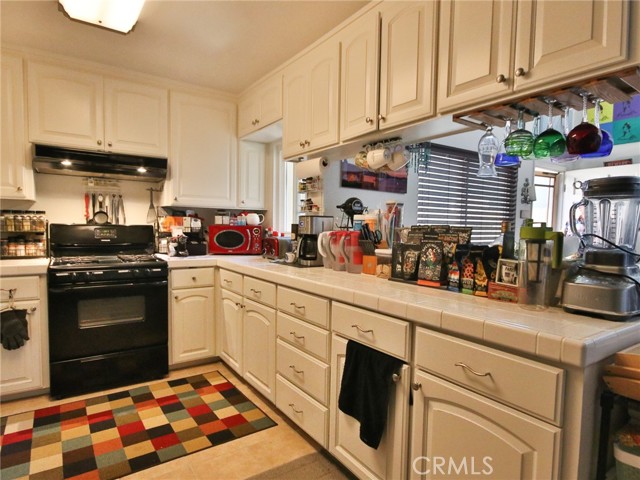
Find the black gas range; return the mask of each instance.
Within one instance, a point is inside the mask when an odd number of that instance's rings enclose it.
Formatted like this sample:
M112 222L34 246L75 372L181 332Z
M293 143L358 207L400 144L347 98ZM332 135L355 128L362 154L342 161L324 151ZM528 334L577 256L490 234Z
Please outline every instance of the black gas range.
M168 263L154 256L154 231L151 225L128 226L124 225L76 225L50 224L50 241L51 259L48 271L50 374L52 396L57 398L164 377L168 371Z

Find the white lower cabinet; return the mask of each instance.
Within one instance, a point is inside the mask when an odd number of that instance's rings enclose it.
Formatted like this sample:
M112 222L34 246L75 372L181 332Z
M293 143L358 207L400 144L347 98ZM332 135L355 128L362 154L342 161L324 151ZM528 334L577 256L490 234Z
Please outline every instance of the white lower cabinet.
M6 308L25 309L29 312L27 316L29 338L22 347L12 350L8 350L0 346L0 396L45 388L48 386L48 365L46 325L47 319L46 308L46 278L37 276L24 276L20 277L2 277L2 297L0 305L2 311ZM13 298L8 298L11 290Z
M242 334L243 330L242 319L242 296L223 288L221 296L222 309L222 313L220 325L221 345L220 356L237 374L242 375Z
M242 348L244 352L243 373L244 379L253 386L268 399L272 401L275 399L275 364L276 316L275 309L260 304L245 298L243 302L242 324L243 332L243 343Z
M384 434L378 448L374 449L363 443L359 438L360 422L338 410L338 402L346 355L347 340L335 334L332 338L332 348L330 417L331 421L329 447L330 453L360 478L373 479L402 479L407 477L407 459L408 452L410 404L410 367L406 363L401 369L390 391L387 421Z
M171 271L171 312L170 339L171 365L207 358L215 355L214 310L214 268L194 268L192 269L177 269Z
M560 369L425 329L418 327L416 331L415 350L416 369L414 373L410 463L409 474L411 479L452 478L539 479L557 479L560 473L562 393L564 385L564 372ZM527 412L550 420L543 421Z

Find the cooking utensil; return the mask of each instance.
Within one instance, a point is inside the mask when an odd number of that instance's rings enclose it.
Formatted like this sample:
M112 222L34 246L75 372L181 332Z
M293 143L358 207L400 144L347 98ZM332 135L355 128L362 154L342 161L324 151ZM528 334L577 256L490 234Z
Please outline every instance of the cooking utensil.
M93 193L91 195L91 217L92 215L92 218L96 211L96 195L97 194Z
M150 203L149 208L147 213L146 222L149 223L154 223L157 219L157 214L153 201L153 189L149 187L150 197Z
M116 224L119 224L119 213L117 196L114 192L112 195L111 202L112 221Z
M87 191L84 196L84 205L85 213L84 211L85 220L88 222L90 218L89 213L89 194Z
M104 196L101 192L97 196L98 206L98 210L94 212L93 218L93 222L100 225L108 223L109 219L108 213L106 212L104 202Z
M119 214L121 215L122 223L126 225L126 217L123 200L123 196L121 193L119 196L119 204L118 208L120 213Z

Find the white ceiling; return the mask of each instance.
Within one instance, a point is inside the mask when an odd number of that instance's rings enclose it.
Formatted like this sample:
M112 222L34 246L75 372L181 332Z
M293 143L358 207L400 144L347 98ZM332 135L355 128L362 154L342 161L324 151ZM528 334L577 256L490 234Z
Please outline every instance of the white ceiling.
M291 0L269 1L231 0L147 0L137 25L131 33L124 35L70 20L58 7L57 0L36 1L32 0L0 0L1 39L3 44L21 46L79 58L204 86L231 93L237 94L306 47L365 5L368 1Z

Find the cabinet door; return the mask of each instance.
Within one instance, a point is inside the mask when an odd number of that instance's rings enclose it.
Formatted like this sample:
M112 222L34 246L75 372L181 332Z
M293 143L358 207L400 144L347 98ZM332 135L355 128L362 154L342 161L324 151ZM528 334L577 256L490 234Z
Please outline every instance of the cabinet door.
M259 304L245 299L244 303L243 324L243 349L244 353L243 372L243 378L252 385L270 401L275 401L275 369L276 357L275 353L276 323L276 315L274 309Z
M287 69L284 75L283 82L283 134L282 145L284 158L287 158L298 155L304 152L305 145L304 141L308 127L307 124L307 92L308 88L307 81L308 75L302 60L298 60Z
M340 98L340 140L344 141L374 131L378 128L378 93L379 49L379 15L377 11L373 11L356 20L343 30L340 37L341 53Z
M171 365L175 364L210 357L215 355L214 326L214 292L213 287L172 290L171 311Z
M259 106L259 97L257 93L253 92L239 101L238 108L238 136L241 138L257 129L257 122L260 113Z
M103 96L103 80L101 76L80 71L72 71L66 68L32 62L28 63L28 82L29 142L55 144L100 150L104 149Z
M308 56L309 63L307 116L308 120L308 132L305 140L306 150L313 150L338 143L339 101L339 45L337 41L329 40L313 50Z
M165 89L119 80L105 80L105 131L106 149L112 151L164 157L168 156L168 93Z
M552 479L558 478L559 467L561 430L555 427L516 411L421 371L415 371L415 381L421 387L413 393L413 414L411 440L410 479L449 478L454 471L456 478L477 478L484 475L488 478L529 479L537 478Z
M26 140L24 81L22 58L3 54L0 64L1 68L0 99L1 97L0 152L0 198L5 199L31 200L35 199L34 174L30 167L28 144Z
M443 0L440 4L439 41L438 59L441 63L438 68L438 110L444 112L482 100L497 98L510 92L512 87L511 66L511 58L515 9L513 1L493 0Z
M171 98L171 139L170 184L171 198L167 199L172 205L184 205L194 207L236 207L236 170L237 148L235 104L224 100L181 93L174 93Z
M437 12L438 2L424 1L408 4L389 2L382 4L382 18L380 60L380 87L379 128L382 129L435 115L435 60L437 40Z
M264 83L260 89L259 104L259 121L257 125L260 128L268 126L270 124L282 119L282 74L278 73Z
M517 33L514 72L521 68L523 74L515 77L515 89L544 86L551 81L574 77L581 72L587 72L623 61L627 56L629 20L628 10L630 2L622 1L577 0L573 1L551 2L536 0L522 0L518 2L517 23Z
M221 338L221 346L220 357L234 370L240 375L242 375L242 334L243 330L242 325L242 296L222 288L221 298L222 302L222 317L220 320L219 327Z
M391 388L387 422L381 442L376 450L361 442L359 435L360 425L358 421L338 410L338 402L346 355L347 340L333 334L332 349L331 384L330 451L336 458L361 478L380 479L397 479L406 478L408 445L410 366L405 364L400 371L398 382Z
M42 323L40 301L23 301L14 303L16 308L32 310L27 317L29 338L22 347L14 350L6 350L0 346L0 395L21 392L45 387L45 376L43 372L43 366ZM3 308L8 305L2 303Z
M265 160L265 154L266 146L260 143L241 141L239 148L238 177L238 207L243 209L250 208L260 209L264 207Z

